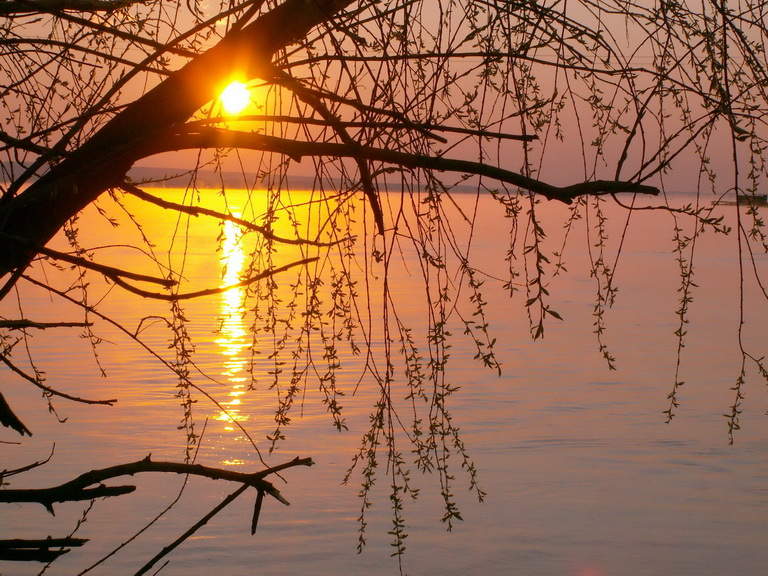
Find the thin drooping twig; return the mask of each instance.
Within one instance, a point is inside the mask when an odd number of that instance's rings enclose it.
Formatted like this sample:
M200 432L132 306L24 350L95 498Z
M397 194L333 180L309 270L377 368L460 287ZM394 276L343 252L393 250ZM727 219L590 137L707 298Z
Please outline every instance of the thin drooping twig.
M58 396L67 399L86 404L92 404L111 405L117 402L117 399L99 400L91 400L67 394L45 385L36 378L29 375L10 361L7 355L0 354L0 360L14 372L23 378L44 391L49 394Z
M317 256L290 263L286 265L268 270L231 285L217 288L206 289L194 292L178 294L168 294L156 293L143 290L130 285L123 281L118 277L111 278L116 284L127 290L143 297L169 301L185 300L223 293L231 289L246 286L263 279L274 275L296 266L304 265L318 260Z
M261 234L266 238L280 243L300 245L309 245L323 247L333 246L336 243L327 243L297 238L291 239L278 236L265 227L231 215L198 206L187 206L173 202L168 201L148 193L131 183L125 182L120 187L126 192L136 197L166 209L170 209L195 216L202 215L207 215L222 220L231 222L249 230L255 231Z

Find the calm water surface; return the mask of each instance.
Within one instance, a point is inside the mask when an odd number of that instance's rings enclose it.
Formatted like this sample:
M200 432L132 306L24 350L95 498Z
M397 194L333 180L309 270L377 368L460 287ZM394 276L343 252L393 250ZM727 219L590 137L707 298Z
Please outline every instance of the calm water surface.
M475 364L469 341L455 339L450 380L463 388L454 401L454 416L478 468L486 502L474 500L459 469L453 490L465 520L446 533L435 478L416 477L423 497L406 505L409 539L403 569L411 575L556 575L595 576L763 574L768 563L768 397L764 385L750 369L739 433L729 447L725 417L741 365L736 339L739 287L734 237L704 235L697 250L697 288L683 360L681 406L672 425L663 423L675 368L678 284L669 217L637 213L617 269L619 300L609 314L607 339L619 370L609 371L599 355L592 330L595 281L589 277L583 241L576 240L565 254L570 273L551 280L552 305L566 320L549 322L544 341L531 342L521 298L511 301L491 279L484 288L503 371L501 378ZM363 385L353 397L357 359L345 357L348 433L336 433L310 382L301 419L296 412L287 440L269 457L264 436L272 431L275 397L264 377L254 390L245 392L248 337L238 311L242 295L236 290L185 305L198 363L225 385L207 384L205 388L237 415L271 465L298 456L311 456L317 465L288 471L276 482L292 506L266 501L256 536L249 534L253 495L245 495L174 553L160 575L395 574L399 567L390 554L390 514L386 479L381 480L367 530L367 548L357 555L358 476L348 487L340 484L365 427L375 391ZM34 334L29 346L52 387L89 397L117 397L117 405L110 408L54 402L64 424L57 423L34 391L5 372L0 373L6 397L35 435L18 446L0 445L3 469L46 458L55 442L55 453L48 465L12 480L13 487L54 485L85 471L142 458L181 460L185 443L174 379L162 365L108 326L97 325L99 359L109 378L100 377L87 341L77 337L78 331ZM136 533L182 490L181 478L141 477L129 479L139 487L134 494L96 503L77 533L91 542L56 561L45 574L76 575ZM140 537L90 574L133 574L143 563L202 516L237 486L191 479L174 509ZM253 448L220 410L201 398L195 409L199 427L208 418L198 462L250 471L261 468ZM40 506L4 506L0 538L69 535L87 505L61 504L52 518ZM222 260L236 279L243 253L225 229L224 252L213 252L209 228L196 221L185 272L206 286L219 281ZM502 276L506 242L498 232L505 224L492 200L482 198L473 253L479 268ZM102 306L130 326L149 314L168 314L166 304L140 300L116 290L107 293ZM765 307L750 305L745 339L756 355L764 355L768 342ZM39 319L70 313L34 289L21 300L25 317ZM404 273L392 281L404 315L416 317L421 301L413 280ZM84 243L103 244L110 227L93 213L79 221ZM542 208L554 250L559 249L562 208ZM154 326L142 333L147 341L166 351L168 334ZM0 563L0 574L36 574L40 566ZM746 283L748 303L759 303L753 283ZM171 228L159 222L151 233L170 235ZM3 317L19 317L18 309L3 308ZM768 272L766 255L757 255L759 268ZM475 198L458 196L469 212ZM417 271L414 260L405 262L402 268ZM106 290L95 287L91 302ZM17 440L7 429L0 439ZM622 229L617 215L613 239ZM126 266L136 256L125 250Z

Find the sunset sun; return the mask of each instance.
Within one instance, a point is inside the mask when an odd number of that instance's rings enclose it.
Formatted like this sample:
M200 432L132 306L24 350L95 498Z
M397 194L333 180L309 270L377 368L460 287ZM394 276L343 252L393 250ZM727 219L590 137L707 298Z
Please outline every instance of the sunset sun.
M222 92L220 96L220 100L224 110L227 114L236 115L243 111L247 107L250 102L250 94L246 85L238 81L232 81Z

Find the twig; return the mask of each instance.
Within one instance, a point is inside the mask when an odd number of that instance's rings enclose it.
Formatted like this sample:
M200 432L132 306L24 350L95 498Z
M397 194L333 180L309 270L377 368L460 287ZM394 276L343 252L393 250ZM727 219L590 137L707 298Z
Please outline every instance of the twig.
M6 355L0 354L0 361L7 365L9 368L20 376L39 388L52 395L54 395L74 401L87 404L92 404L111 405L117 402L117 399L99 400L91 400L67 394L45 385L37 379L27 374L10 361Z
M287 244L302 245L308 245L324 247L332 246L337 243L326 243L296 238L292 239L278 236L265 227L231 215L197 206L187 206L166 200L150 194L142 190L138 187L128 182L123 182L120 186L124 191L138 198L156 205L165 209L170 209L195 216L202 215L210 216L222 220L232 222L246 229L258 232L268 239Z
M146 291L135 287L125 282L121 279L117 277L111 278L116 284L129 291L138 295L148 298L170 301L184 300L223 293L231 289L246 286L263 279L287 270L293 267L307 264L317 260L317 257L313 257L294 262L280 267L268 270L234 284L217 288L206 289L194 292L178 294L165 294Z

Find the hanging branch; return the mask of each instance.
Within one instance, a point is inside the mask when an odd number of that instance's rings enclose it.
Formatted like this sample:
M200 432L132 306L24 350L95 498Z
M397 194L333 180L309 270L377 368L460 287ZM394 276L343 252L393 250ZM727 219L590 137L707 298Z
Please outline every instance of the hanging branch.
M111 405L117 402L117 399L101 400L91 400L67 394L56 390L43 384L38 378L31 376L19 368L10 361L7 354L0 354L0 361L10 368L12 371L50 395L55 395L70 400L82 403L89 404Z
M321 242L297 238L291 239L278 236L265 227L234 216L198 206L187 206L166 200L150 194L131 183L125 182L119 186L127 193L165 209L169 209L195 216L204 215L231 222L249 230L255 231L261 234L266 238L281 243L297 245L309 245L321 247L327 247L335 245L344 240L332 243Z
M25 433L31 437L32 433L26 426L16 415L10 407L1 392L0 394L0 422L3 426L11 428L23 436Z
M293 262L286 265L268 270L231 285L217 288L206 289L194 292L178 294L165 294L146 291L135 287L128 284L117 277L111 278L116 284L129 291L138 295L148 298L170 301L186 300L223 293L234 288L244 287L263 279L287 270L296 266L304 265L318 260L318 257L312 257Z

